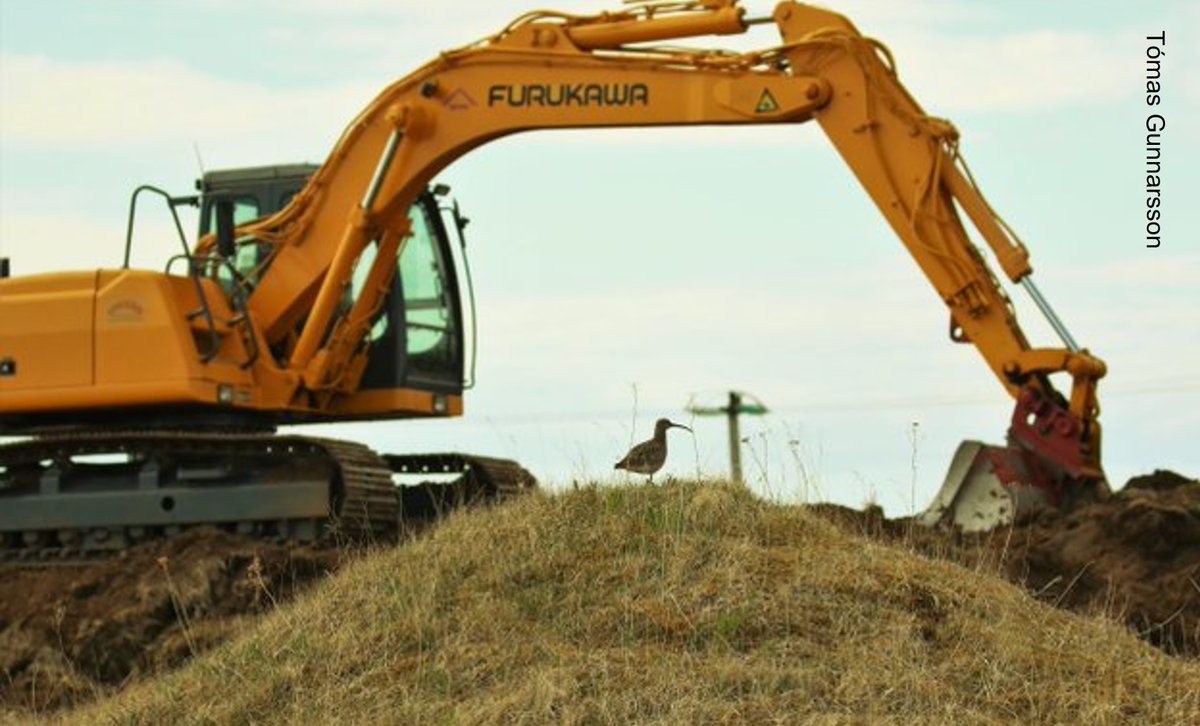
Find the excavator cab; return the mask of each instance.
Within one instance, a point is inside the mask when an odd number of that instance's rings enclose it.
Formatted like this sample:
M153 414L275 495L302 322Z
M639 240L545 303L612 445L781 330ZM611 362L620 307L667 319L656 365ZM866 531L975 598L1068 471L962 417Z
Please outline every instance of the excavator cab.
M474 329L473 299L457 207L446 203L447 187L422 190L408 210L410 234L391 248L398 259L386 294L372 308L351 391L334 393L334 402L322 406L296 397L289 402L261 376L285 369L287 337L252 333L246 321L259 293L279 294L278 284L266 291L277 266L278 249L243 232L221 245L175 256L163 272L128 267L131 234L126 243L126 265L120 269L6 280L0 320L13 321L0 362L17 374L0 373L0 431L14 436L41 427L117 422L151 412L157 427L184 427L196 420L196 407L216 425L265 429L279 424L459 415L463 390L470 387L474 352L464 333ZM180 205L198 205L200 238L215 231L222 207L236 229L282 212L320 168L309 163L210 171L197 182L198 196L176 198L147 185L135 192L151 191L168 199L172 216ZM368 243L342 285L339 314L348 313L365 292L378 244ZM53 348L40 343L52 336L28 324L34 309L43 311L40 325L62 328ZM142 388L125 394L117 406L96 404L109 400L108 385ZM43 300L49 288L65 313L48 319ZM260 397L265 389L277 396L269 406ZM259 358L271 361L266 371L253 367ZM458 244L447 230L458 230Z
M230 226L244 224L272 214L283 208L303 187L319 167L312 164L293 164L208 171L195 183L200 195L196 201L200 209L197 239L218 230L220 213L225 212ZM262 245L251 241L234 247L229 265L216 265L211 271L228 294L232 290L234 276L254 283L258 268L264 261L269 251Z
M450 220L462 243L462 227L457 207L444 207L438 200L450 192L447 186L439 186L423 192L408 213L413 231L401 250L392 289L369 335L370 352L360 389L366 391L405 387L445 394L460 394L464 386L464 312L460 303L459 268L466 269L465 248L460 244L457 256L448 231ZM208 171L197 182L200 238L217 230L220 206L232 208L232 223L239 226L282 210L320 167L310 164L288 164L270 166ZM236 241L230 265L217 265L212 272L228 292L236 275L252 287L269 253L268 247L249 239ZM343 296L341 308L348 310L361 292L377 247L368 245ZM469 275L465 275L467 296L471 294Z
M195 184L200 193L199 204L200 208L199 233L201 237L215 230L217 206L219 202L231 202L234 212L234 224L241 224L269 215L283 208L303 187L311 176L320 167L312 164L291 164L270 166L208 171Z

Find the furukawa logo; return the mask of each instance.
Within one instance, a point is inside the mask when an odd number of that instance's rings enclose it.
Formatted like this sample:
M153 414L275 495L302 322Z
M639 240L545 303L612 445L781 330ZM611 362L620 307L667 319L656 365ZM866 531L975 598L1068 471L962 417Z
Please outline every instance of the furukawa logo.
M130 299L123 299L114 303L107 308L106 315L109 322L120 323L132 323L141 322L144 317L144 308L138 301Z
M478 105L473 97L467 92L460 87L447 96L443 102L444 106L453 111L458 111L467 110Z
M504 105L515 108L530 107L628 107L649 105L649 90L646 84L560 84L494 85L489 88L488 106Z

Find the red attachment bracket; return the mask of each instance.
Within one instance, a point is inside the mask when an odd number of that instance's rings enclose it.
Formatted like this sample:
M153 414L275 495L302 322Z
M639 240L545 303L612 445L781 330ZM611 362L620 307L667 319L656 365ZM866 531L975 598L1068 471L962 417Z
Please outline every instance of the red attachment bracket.
M1045 393L1031 387L1023 387L1019 393L1009 432L1010 438L1072 477L1079 477L1085 474L1083 462L1083 425L1075 416Z
M1043 464L1039 457L1024 449L1015 447L985 447L985 455L994 475L1007 490L1017 505L1018 510L1022 509L1022 500L1029 501L1034 495L1027 492L1038 491L1053 508L1061 505L1063 490L1061 483Z

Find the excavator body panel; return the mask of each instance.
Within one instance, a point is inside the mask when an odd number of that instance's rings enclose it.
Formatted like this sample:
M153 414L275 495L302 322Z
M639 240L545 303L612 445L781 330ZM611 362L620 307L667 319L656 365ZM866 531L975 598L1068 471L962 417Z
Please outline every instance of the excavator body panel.
M17 390L43 391L91 386L94 375L94 357L93 324L96 278L94 271L0 279L0 330L4 338L0 353L6 363L0 378L0 412Z

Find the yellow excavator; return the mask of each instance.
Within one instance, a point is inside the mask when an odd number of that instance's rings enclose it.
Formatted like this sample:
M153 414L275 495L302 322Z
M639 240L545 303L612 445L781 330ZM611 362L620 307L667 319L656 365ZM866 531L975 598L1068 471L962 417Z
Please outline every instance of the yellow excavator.
M735 0L642 3L594 15L533 11L479 42L444 54L388 87L352 121L326 160L275 214L240 224L236 194L212 197L212 231L167 264L165 272L132 269L124 268L0 279L0 434L29 437L0 449L0 531L7 552L93 552L200 522L291 537L390 536L403 505L390 477L413 462L377 454L357 444L272 433L279 424L461 415L465 367L460 269L466 258L450 244L447 217L429 183L450 162L489 141L516 132L556 128L796 124L817 121L949 309L951 340L974 345L1015 402L1007 447L963 443L925 520L984 530L1045 506L1063 507L1108 491L1101 465L1096 386L1106 366L1076 343L1035 286L1026 248L983 198L960 155L955 126L926 113L901 85L887 50L836 13L795 2L780 2L770 16L749 17ZM966 230L960 209L1010 280L1025 288L1062 339L1062 348L1033 348L1018 325L1010 299ZM743 34L756 25L775 25L782 41L753 53L683 48L677 42L702 36ZM530 482L515 464L448 455L447 471L479 471L485 491L518 490ZM1070 376L1070 391L1059 393L1049 379L1058 372Z

